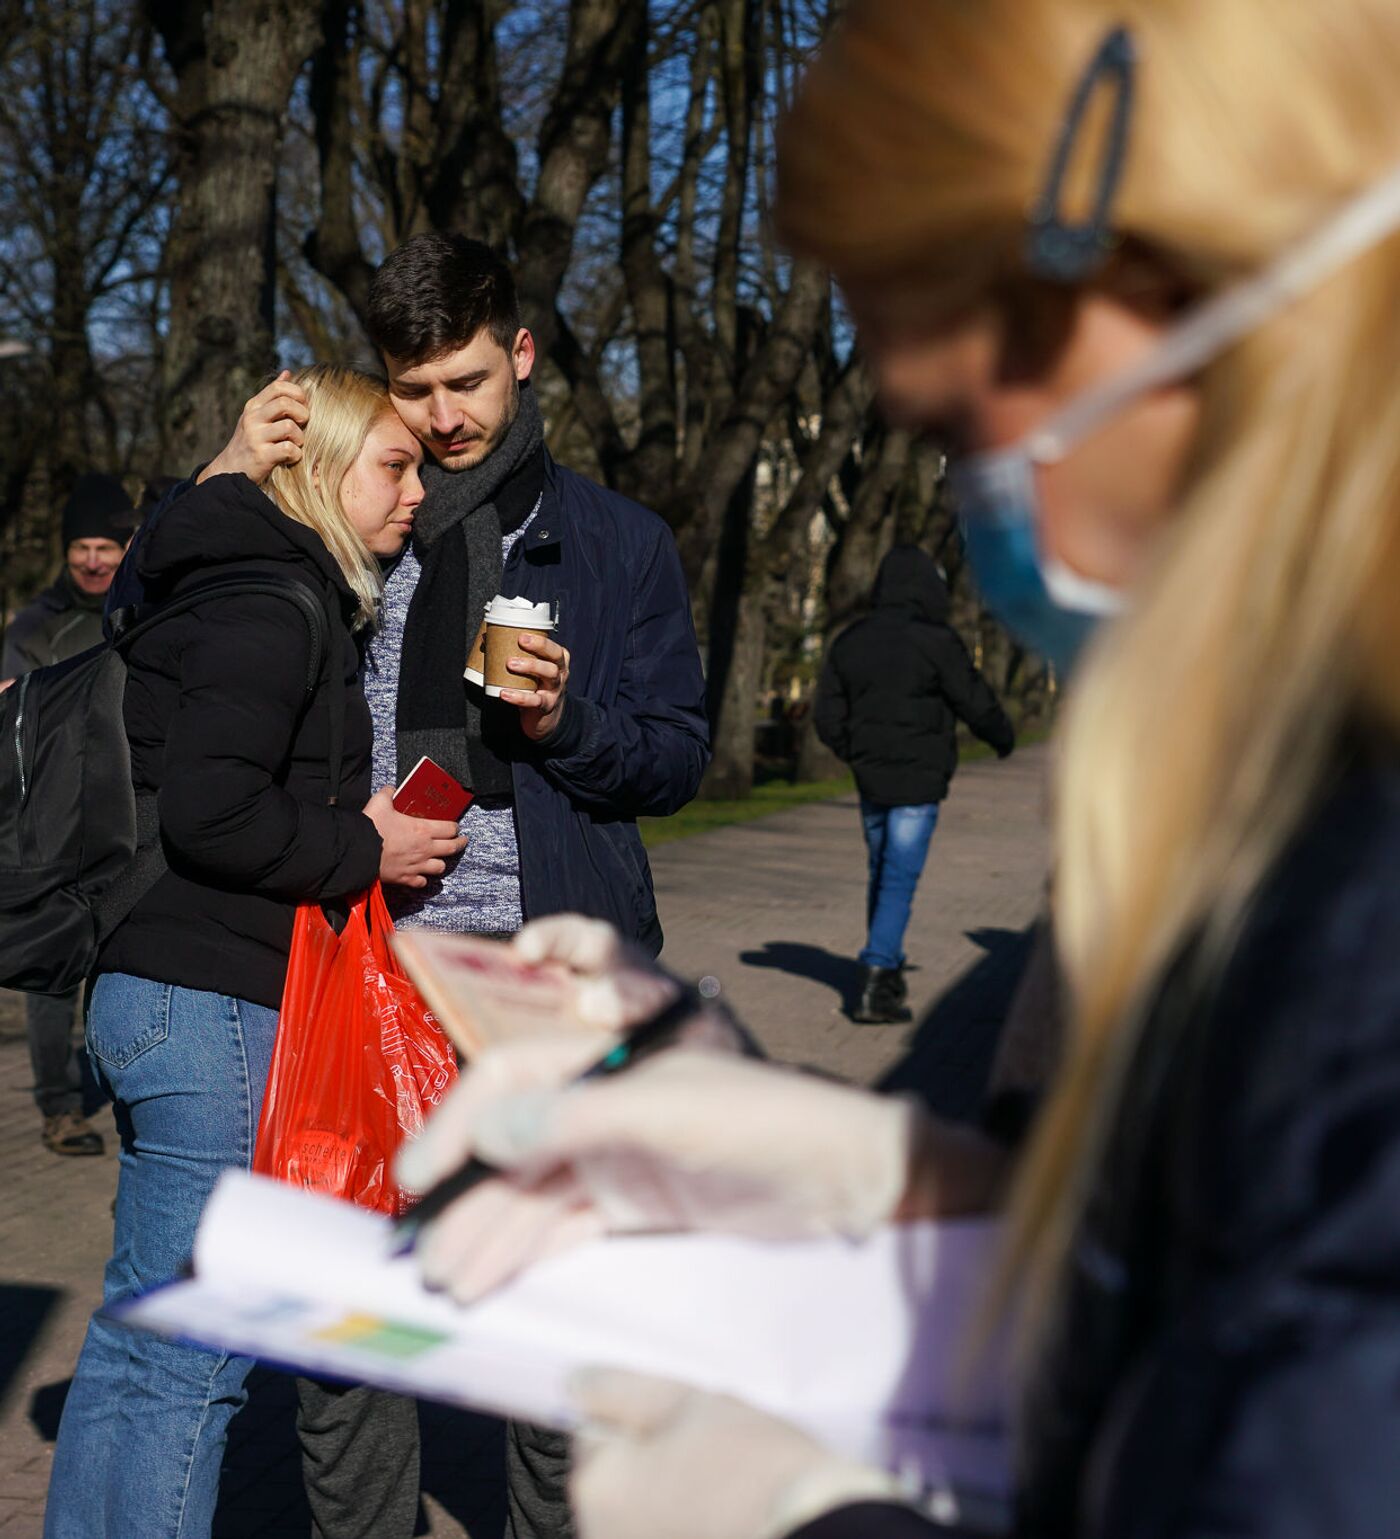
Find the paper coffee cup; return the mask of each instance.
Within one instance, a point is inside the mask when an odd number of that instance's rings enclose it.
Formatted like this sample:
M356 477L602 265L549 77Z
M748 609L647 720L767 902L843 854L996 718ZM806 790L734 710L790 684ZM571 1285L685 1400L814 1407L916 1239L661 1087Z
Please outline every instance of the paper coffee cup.
M530 657L518 642L522 634L549 635L555 628L556 623L549 602L534 604L524 598L508 598L499 595L487 606L484 624L485 629L483 675L485 694L496 699L503 689L532 690L540 682L532 676L510 671L506 665L511 656Z
M481 626L468 654L464 675L467 680L479 686L484 684L483 672L485 664L485 643L487 624L484 617Z

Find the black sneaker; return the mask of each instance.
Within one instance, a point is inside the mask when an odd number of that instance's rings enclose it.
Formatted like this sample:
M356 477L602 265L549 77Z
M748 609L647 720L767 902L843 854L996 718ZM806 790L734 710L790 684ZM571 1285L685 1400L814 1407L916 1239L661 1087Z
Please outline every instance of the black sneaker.
M41 1137L45 1147L55 1154L65 1156L98 1156L104 1152L104 1143L101 1135L79 1113L67 1112L54 1116L44 1116Z
M896 1024L910 1022L913 1014L903 1001L907 992L900 970L871 967L867 969L859 1000L850 1018L858 1024Z

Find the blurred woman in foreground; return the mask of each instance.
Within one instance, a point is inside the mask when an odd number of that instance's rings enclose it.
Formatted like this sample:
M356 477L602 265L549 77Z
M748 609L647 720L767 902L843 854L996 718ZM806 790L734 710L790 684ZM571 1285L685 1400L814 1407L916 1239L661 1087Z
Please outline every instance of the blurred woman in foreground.
M1127 606L1092 643L1069 693L1055 788L1057 941L1070 992L1071 1043L1010 1200L1008 1268L1021 1293L1031 1342L1016 1532L1034 1536L1361 1539L1393 1533L1400 1505L1400 10L1383 0L857 0L809 76L782 140L778 213L786 239L834 268L889 410L956 440L961 507L984 594L1026 638L1068 660L1094 616ZM670 1221L777 1234L835 1229L853 1234L908 1211L949 1211L967 1194L951 1191L938 1133L906 1108L774 1069L667 1054L608 1084L546 1094L490 1094L512 1076L499 1064L466 1089L417 1158L421 1174L474 1143L516 1170L515 1201L562 1196L603 1226ZM584 1539L810 1539L923 1532L925 1523L872 1473L844 1469L798 1433L727 1401L612 1375L583 1389L592 1429L574 1486ZM472 1200L444 1221L439 1267L469 1241ZM743 1093L777 1133L766 1140L735 1110Z

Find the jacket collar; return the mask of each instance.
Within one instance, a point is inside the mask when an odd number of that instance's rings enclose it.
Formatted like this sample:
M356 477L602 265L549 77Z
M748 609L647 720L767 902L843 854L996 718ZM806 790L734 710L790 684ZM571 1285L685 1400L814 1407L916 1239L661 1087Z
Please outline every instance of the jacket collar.
M557 465L546 450L545 461L545 477L539 511L522 536L521 547L524 554L530 556L542 553L560 544L567 533L568 521L563 500L559 493Z

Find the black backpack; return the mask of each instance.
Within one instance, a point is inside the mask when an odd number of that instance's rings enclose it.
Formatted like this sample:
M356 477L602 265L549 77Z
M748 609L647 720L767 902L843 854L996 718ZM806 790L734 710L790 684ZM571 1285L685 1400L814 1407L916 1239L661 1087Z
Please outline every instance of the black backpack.
M111 615L113 638L62 663L26 673L0 695L0 986L57 995L74 989L91 973L100 945L165 870L154 794L135 792L123 713L129 647L154 627L214 597L260 593L286 598L300 609L312 639L305 698L313 696L335 631L322 599L308 584L294 577L234 570L200 583L163 605L122 608ZM344 727L344 691L328 689L331 719L330 800L338 795Z

